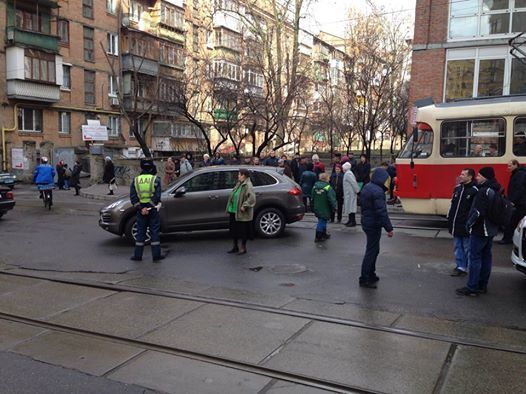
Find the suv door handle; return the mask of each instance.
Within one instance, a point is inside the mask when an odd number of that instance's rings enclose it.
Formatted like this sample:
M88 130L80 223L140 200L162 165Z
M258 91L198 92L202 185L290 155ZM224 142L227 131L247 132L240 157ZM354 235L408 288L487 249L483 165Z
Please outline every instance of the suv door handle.
M208 198L212 200L218 199L218 195L209 195Z

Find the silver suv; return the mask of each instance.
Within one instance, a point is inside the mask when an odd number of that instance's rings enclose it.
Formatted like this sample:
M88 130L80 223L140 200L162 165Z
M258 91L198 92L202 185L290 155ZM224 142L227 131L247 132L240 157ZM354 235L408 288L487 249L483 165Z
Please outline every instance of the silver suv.
M300 187L292 180L279 172L280 168L248 166L213 166L199 169L181 176L162 193L162 207L160 211L162 233L169 233L181 231L211 230L228 228L229 221L226 212L227 198L237 181L239 168L248 168L257 198L254 215L255 234L265 238L279 237L283 232L287 223L292 223L303 219L305 211ZM120 236L124 235L128 241L134 242L136 231L135 211L128 198L123 198L100 210L99 224L103 229Z

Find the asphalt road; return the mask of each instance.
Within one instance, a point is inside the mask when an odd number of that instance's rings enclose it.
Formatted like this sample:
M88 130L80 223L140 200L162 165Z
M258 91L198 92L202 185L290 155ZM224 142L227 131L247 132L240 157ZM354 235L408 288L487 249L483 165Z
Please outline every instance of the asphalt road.
M395 231L394 239L383 238L377 270L381 279L377 290L358 288L358 279L365 241L364 235L358 228L351 231L342 231L340 226L332 226L332 238L322 246L314 244L314 231L298 226L289 228L283 238L275 240L256 240L248 244L249 253L244 256L233 256L225 253L231 246L227 231L175 234L162 237L163 248L170 252L163 264L152 264L148 258L141 263L129 261L133 249L123 240L98 228L98 210L107 203L72 196L73 192L55 191L55 207L50 211L45 210L35 191L27 186L15 189L16 207L0 220L0 269L18 267L30 272L55 273L60 272L67 276L118 282L140 278L174 283L175 291L191 293L208 292L213 288L216 297L238 291L259 294L269 297L288 297L318 301L329 304L351 304L371 309L429 316L450 320L526 329L524 302L526 298L526 276L514 270L510 261L510 246L494 245L494 267L488 294L477 298L456 297L454 290L465 285L465 279L449 277L449 272L453 268L452 241L446 238L431 238L414 231L410 234Z

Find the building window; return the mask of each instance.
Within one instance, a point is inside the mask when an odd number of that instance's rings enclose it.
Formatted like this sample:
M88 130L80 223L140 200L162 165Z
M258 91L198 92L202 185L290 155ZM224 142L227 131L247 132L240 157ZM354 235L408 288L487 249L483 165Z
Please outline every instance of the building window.
M525 31L526 27L526 4L524 0L450 0L449 39L462 39L480 37L487 37L501 35L508 35L520 32Z
M136 0L130 0L129 9L129 16L130 20L137 22L139 22L141 18L141 16L143 12L143 6Z
M254 86L261 88L263 87L264 79L262 74L254 72L249 70L244 72L244 81L245 81L247 85Z
M83 8L82 7L83 15L84 17L92 19L93 17L93 0L82 0Z
M42 120L43 118L41 109L20 108L18 114L18 125L19 131L28 132L42 132Z
M511 75L510 94L526 94L526 64L523 59L512 59Z
M62 20L58 20L57 25L57 35L58 35L60 39L60 43L63 45L69 45L69 21L60 19Z
M183 10L181 10L167 3L162 2L161 7L161 23L170 27L181 29L185 28L184 27L184 14Z
M215 46L219 46L228 48L237 51L239 51L241 47L241 37L237 34L231 32L225 29L216 29L215 32Z
M94 54L94 28L85 27L83 28L84 40L84 60L86 61L93 62L95 61Z
M60 86L64 89L71 89L71 66L69 65L63 65L63 77L62 86Z
M53 83L55 83L56 79L55 55L30 49L25 49L24 70L25 79Z
M109 75L108 78L108 95L111 97L117 97L117 93L118 89L117 80L115 76L111 75Z
M441 130L440 152L443 157L498 157L504 155L505 149L505 139L506 123L504 119L489 119L477 120L450 121L445 121L442 123Z
M139 118L137 119L136 120L136 128L139 132L140 134L144 135L144 131L145 123L147 123L142 120L144 119ZM131 127L130 126L129 133L129 138L134 139L135 139L135 136Z
M48 34L50 33L50 27L49 16L45 14L39 13L35 13L19 9L16 9L16 22L16 27L20 29Z
M488 59L486 60L480 60L479 65L478 91L477 95L478 97L499 96L503 94L504 71L505 63L505 59Z
M118 34L112 33L107 33L107 53L117 56L118 56L119 52L118 51L118 46L119 38Z
M185 53L183 48L179 46L172 44L162 42L160 46L160 62L165 65L169 65L184 68L185 64Z
M71 130L71 112L60 112L58 113L59 119L59 133L64 134L70 134Z
M117 10L117 0L106 0L106 9L108 13L115 14Z
M120 118L118 117L113 116L109 116L108 121L108 135L111 137L118 137L120 134Z
M221 60L216 60L213 64L213 73L212 77L230 79L230 80L239 81L241 80L240 69L239 65L238 65Z
M96 104L95 103L95 72L86 70L84 72L84 86L85 104L92 105Z

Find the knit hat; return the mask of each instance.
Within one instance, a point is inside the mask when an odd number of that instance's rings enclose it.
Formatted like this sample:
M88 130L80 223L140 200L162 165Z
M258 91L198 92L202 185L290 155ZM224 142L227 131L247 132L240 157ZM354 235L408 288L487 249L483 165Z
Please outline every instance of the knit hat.
M337 164L336 163L335 168L339 168L342 169L342 165L341 164Z
M346 172L351 169L352 166L350 162L347 162L343 164L342 168L344 172Z
M495 173L493 168L491 167L484 167L479 170L479 174L483 176L485 178L489 180L495 179Z
M346 155L344 156L343 156L341 160L342 164L346 164L345 163L350 161L349 157Z

